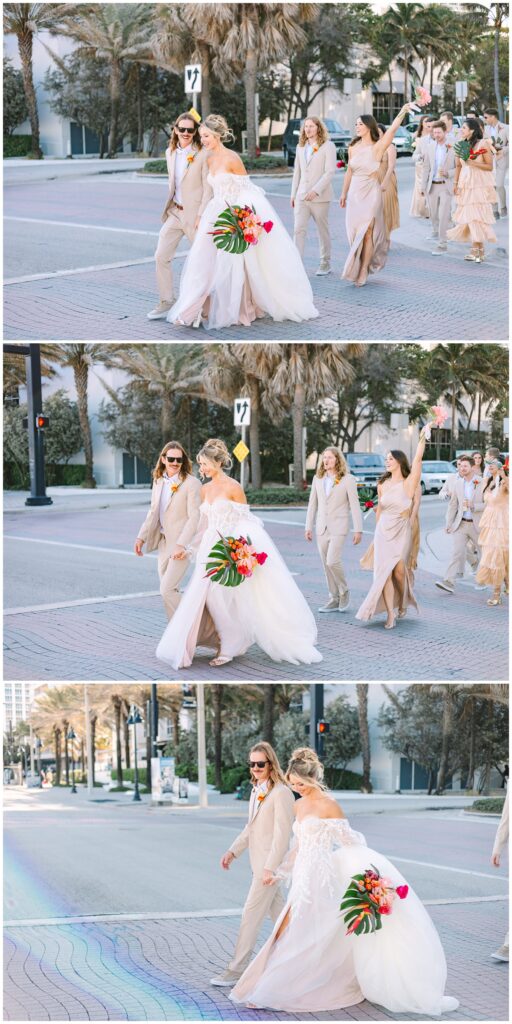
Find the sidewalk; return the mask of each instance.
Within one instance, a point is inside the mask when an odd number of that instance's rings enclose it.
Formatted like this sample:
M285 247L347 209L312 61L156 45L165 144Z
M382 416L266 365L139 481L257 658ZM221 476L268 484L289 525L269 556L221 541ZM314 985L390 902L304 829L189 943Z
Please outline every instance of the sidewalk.
M237 1007L228 1000L228 990L211 987L208 980L223 969L232 954L239 925L239 915L233 910L230 917L166 917L142 920L125 915L108 921L91 918L74 924L9 925L5 930L5 973L4 1020L194 1020L285 1020L363 1021L372 1020L421 1020L420 1015L391 1013L365 1001L356 1006L330 1012L291 1014ZM459 999L460 1008L449 1016L450 1020L508 1020L508 967L489 958L507 927L507 896L428 906L443 945L449 966L446 993ZM267 924L262 939L266 938L270 929Z

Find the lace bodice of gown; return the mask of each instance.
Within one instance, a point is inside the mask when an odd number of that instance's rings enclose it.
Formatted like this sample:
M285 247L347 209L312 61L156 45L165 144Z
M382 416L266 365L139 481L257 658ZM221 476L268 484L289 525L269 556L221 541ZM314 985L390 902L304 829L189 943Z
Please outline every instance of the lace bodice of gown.
M333 860L333 853L342 846L367 846L364 836L351 828L347 819L323 818L309 815L300 821L294 821L293 830L297 846L292 881L293 898L299 903L311 903L315 891L318 895L318 886L328 900L333 900L337 897L336 866Z
M301 853L310 848L315 850L316 854L322 851L329 851L339 846L358 845L367 845L364 835L352 829L347 818L321 818L312 815L308 815L300 821L296 820L293 826L293 832L298 840Z
M248 192L254 193L255 198L257 194L264 194L264 190L253 183L249 176L223 172L213 175L208 173L208 181L213 190L214 198L225 200L231 203L240 199L242 195Z
M209 527L218 530L225 535L233 535L247 528L251 522L259 524L259 520L252 514L248 505L227 499L218 498L213 502L204 501L200 508L201 513L207 518Z

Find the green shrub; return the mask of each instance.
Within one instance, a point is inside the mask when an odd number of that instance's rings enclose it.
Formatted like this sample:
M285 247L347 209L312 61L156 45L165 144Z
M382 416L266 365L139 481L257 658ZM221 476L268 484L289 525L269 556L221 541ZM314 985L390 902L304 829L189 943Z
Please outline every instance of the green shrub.
M194 782L198 781L198 775L197 764L190 762L182 762L176 766L175 773L177 777L186 778ZM208 766L207 768L207 780L208 778Z
M123 768L123 782L130 782L134 783L135 780L134 775L134 768L129 769ZM138 767L138 775L139 783L144 784L147 782L147 769L144 767ZM113 768L111 774L112 781L117 781L117 769Z
M501 814L502 812L505 801L505 797L495 797L491 798L484 798L475 800L471 806L465 808L466 811L473 812L497 814Z
M237 766L235 767L222 770L220 793L233 793L242 782L247 780L248 770L246 766Z
M168 171L166 159L159 159L148 161L144 164L143 171L145 173L166 174L167 176Z
M21 157L26 156L31 152L32 146L32 135L18 135L4 136L3 143L3 152L4 158L13 157Z
M325 766L325 781L329 789L338 790L360 790L363 782L363 775L346 769L339 769Z
M263 153L258 157L251 159L245 154L241 155L241 158L247 171L252 171L271 170L287 167L288 166L281 153L276 154L270 153Z
M309 490L303 491L296 490L292 488L283 486L258 489L247 488L246 494L249 504L254 505L286 505L307 504L309 499Z

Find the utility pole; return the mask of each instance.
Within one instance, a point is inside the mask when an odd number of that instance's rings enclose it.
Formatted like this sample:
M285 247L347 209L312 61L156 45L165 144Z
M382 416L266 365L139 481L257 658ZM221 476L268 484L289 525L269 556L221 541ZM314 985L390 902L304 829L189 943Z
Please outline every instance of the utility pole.
M208 807L206 764L205 720L204 683L196 683L197 722L198 744L198 772L199 794L199 807Z
M88 799L92 798L94 789L93 776L93 760L92 737L90 714L88 688L87 684L84 684L84 709L86 737L87 765L87 789Z
M315 750L321 759L324 753L324 741L322 735L318 733L317 726L318 721L323 720L324 708L324 688L323 684L310 684L310 747Z
M44 454L44 421L38 426L38 419L43 420L42 413L43 409L42 396L40 350L40 345L35 343L27 345L5 345L3 349L6 353L25 356L28 418L29 469L30 473L31 495L24 503L28 506L40 506L52 504L52 499L46 496Z

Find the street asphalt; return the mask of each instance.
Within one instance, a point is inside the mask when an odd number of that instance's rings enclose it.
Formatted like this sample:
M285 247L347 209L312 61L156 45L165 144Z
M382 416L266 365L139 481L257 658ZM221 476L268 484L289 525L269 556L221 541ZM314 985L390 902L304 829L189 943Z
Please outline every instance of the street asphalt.
M366 1002L342 1011L313 1014L290 1014L234 1008L227 999L227 992L210 987L209 978L224 968L232 953L250 875L247 855L242 857L223 873L218 860L246 821L247 807L230 796L218 797L211 808L183 807L150 808L146 799L138 805L128 797L97 790L93 801L87 801L86 791L30 790L9 787L4 792L5 810L4 879L5 987L4 1020L366 1020L419 1019L393 1014ZM450 1020L508 1020L508 967L489 958L507 929L508 881L505 860L498 871L489 862L498 818L465 814L466 797L419 798L420 806L399 796L363 798L360 794L336 794L355 828L365 834L368 845L390 857L424 901L440 934L448 962L447 994L456 996L462 1004ZM260 941L269 933L266 923Z
M177 672L156 660L155 650L166 623L159 592L155 555L136 559L132 546L148 505L149 491L95 493L87 496L67 494L56 488L54 506L29 510L23 506L23 495L6 495L4 559L5 679L76 680L219 680L208 662L211 654L199 650L191 668ZM486 606L487 591L476 591L470 574L458 583L455 595L448 595L434 587L449 559L449 544L442 528L446 506L435 495L424 498L421 509L422 544L415 588L421 614L411 613L393 632L383 630L383 616L365 625L353 617L369 588L372 575L360 569L359 559L372 539L374 515L365 520L363 543L357 548L348 540L343 553L352 594L350 610L345 614L316 614L327 595L316 544L304 541L305 508L256 510L278 547L317 618L322 662L312 667L273 662L256 647L223 668L221 678L229 681L356 680L507 679L507 604L491 609ZM467 636L485 634L493 657L467 655Z
M4 338L27 340L124 340L135 341L198 340L198 331L170 326L164 321L147 321L146 313L156 304L153 256L167 192L167 180L140 175L132 163L124 161L113 167L96 160L95 167L56 161L33 170L24 163L7 161L4 195L5 230L4 255L5 281ZM348 250L343 213L337 204L344 172L337 171L330 217L333 237L333 272L329 277L315 278L318 261L317 243L311 228L304 259L321 317L305 324L273 323L268 317L243 330L244 340L398 339L403 340L499 340L507 337L508 320L507 221L497 223L497 244L490 245L486 264L472 265L462 260L467 247L452 243L446 256L433 258L429 223L408 217L415 170L410 157L403 157L397 163L402 226L393 234L391 251L385 270L371 279L364 291L339 278ZM293 219L289 201L290 174L256 177L292 235ZM240 339L240 326L206 334L214 341ZM177 284L189 243L181 244L175 262ZM472 295L471 317L467 313L466 295Z

